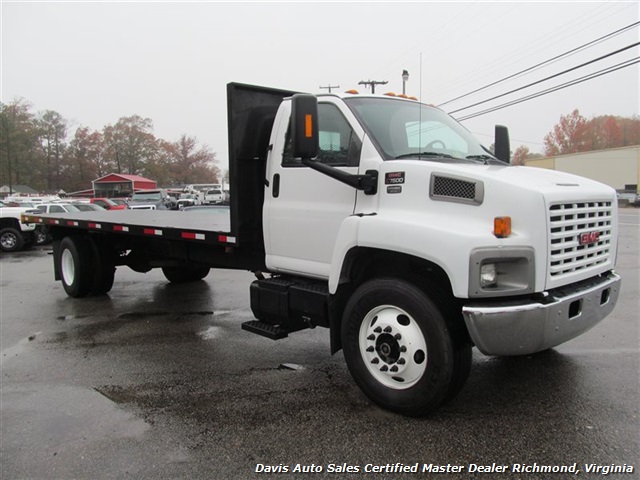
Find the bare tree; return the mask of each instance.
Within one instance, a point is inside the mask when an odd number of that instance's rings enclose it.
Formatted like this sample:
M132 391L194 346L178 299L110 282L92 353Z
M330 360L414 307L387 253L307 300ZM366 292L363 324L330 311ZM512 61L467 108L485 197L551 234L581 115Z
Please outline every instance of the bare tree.
M45 164L47 175L47 189L61 188L61 177L63 169L62 156L66 147L67 121L57 112L50 110L42 112L36 122L38 130L41 148L45 159Z

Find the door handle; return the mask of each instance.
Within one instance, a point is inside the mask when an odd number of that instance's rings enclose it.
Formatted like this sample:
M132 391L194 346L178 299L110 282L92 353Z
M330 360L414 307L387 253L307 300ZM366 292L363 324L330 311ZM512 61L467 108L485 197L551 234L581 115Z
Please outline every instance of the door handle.
M279 196L280 182L280 174L276 173L273 178L273 184L272 195L274 198L278 198Z

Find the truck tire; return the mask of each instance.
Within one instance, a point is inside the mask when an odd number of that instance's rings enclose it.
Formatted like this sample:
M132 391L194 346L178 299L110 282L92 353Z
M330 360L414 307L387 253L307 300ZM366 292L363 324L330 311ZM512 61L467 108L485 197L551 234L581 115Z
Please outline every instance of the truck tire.
M46 228L36 227L36 230L34 232L34 244L37 245L44 245L50 243L51 243L52 239L48 232Z
M25 241L20 231L14 228L8 227L0 230L0 247L2 251L9 252L14 252L19 251L25 246Z
M163 274L168 281L172 283L184 283L197 281L201 280L207 276L210 270L210 267L162 267Z
M59 254L55 257L59 263L57 266L64 289L69 296L76 298L80 298L86 296L93 289L95 276L94 265L94 257L91 246L90 240L82 237L66 237L60 242L59 249Z
M350 298L345 308L342 325L342 338L345 360L353 378L361 389L373 402L386 409L410 416L426 415L451 399L463 386L469 372L471 361L471 345L460 336L452 333L441 310L428 296L424 290L406 281L394 278L382 278L368 281L359 287Z
M108 293L112 288L114 283L116 267L110 250L104 247L104 244L96 239L90 239L91 243L94 269L94 274L93 283L90 292L93 295L102 295Z

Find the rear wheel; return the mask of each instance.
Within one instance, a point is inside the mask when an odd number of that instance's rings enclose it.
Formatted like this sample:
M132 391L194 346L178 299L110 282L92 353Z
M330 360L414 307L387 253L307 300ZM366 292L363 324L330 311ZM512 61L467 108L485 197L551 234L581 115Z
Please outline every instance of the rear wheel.
M35 245L43 245L51 242L51 238L48 233L45 227L36 227L36 228L34 232L34 239Z
M471 347L467 342L452 333L442 312L423 290L408 282L393 278L371 280L358 288L346 305L342 327L343 346L346 363L357 384L372 401L386 409L412 416L424 415L437 408L450 399L459 391L467 378L471 361Z
M59 243L59 254L56 256L58 264L57 266L64 289L69 296L76 298L84 297L91 291L94 285L93 254L89 240L82 237L66 237Z
M112 251L106 246L106 242L94 237L91 241L94 269L94 273L93 284L89 293L96 295L100 295L105 294L112 289L115 277L115 263Z
M166 279L173 283L183 283L197 281L206 277L210 271L210 267L162 267L163 273Z

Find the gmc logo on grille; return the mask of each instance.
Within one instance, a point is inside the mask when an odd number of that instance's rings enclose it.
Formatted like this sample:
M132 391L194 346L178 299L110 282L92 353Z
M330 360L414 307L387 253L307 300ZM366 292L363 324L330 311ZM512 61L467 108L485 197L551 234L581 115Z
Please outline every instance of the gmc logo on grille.
M587 233L582 233L579 237L579 244L582 245L586 245L596 243L599 241L600 232L589 232Z

